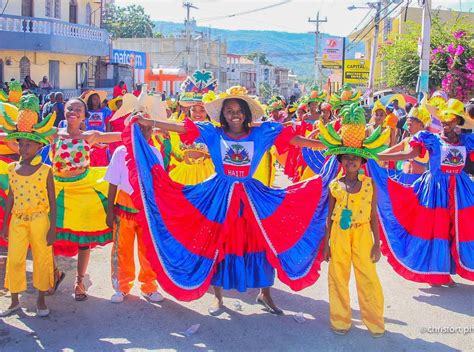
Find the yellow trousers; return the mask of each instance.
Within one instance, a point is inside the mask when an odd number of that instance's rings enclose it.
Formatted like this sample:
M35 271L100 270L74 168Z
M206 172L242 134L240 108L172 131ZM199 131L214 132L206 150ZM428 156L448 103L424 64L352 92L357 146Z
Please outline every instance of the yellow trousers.
M135 220L120 216L116 216L113 231L112 266L112 283L115 290L123 293L128 294L133 286L135 278L134 246L135 238L137 239L140 268L138 279L141 283L141 291L146 294L151 293L157 290L156 275L146 257L146 249L143 242L142 235L142 228Z
M350 329L352 322L349 289L349 284L352 262L354 269L360 309L363 322L371 333L384 333L384 299L381 285L377 274L375 265L371 260L370 255L373 244L373 240L369 223L354 225L347 230L342 230L337 222L333 222L330 240L330 248L331 256L329 264L329 295L330 321L333 329L342 330Z
M26 259L29 245L31 248L33 259L33 286L40 291L46 291L54 286L54 270L52 246L47 246L47 234L50 225L49 216L46 214L40 214L36 213L29 217L21 217L13 215L9 227L8 253L7 260L5 282L5 287L12 293L18 293L27 290L26 269Z

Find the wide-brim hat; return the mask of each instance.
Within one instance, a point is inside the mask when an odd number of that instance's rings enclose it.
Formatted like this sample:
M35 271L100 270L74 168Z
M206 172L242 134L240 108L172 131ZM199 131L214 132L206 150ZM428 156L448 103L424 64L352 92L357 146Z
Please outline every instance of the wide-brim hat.
M161 96L157 95L148 95L147 90L147 85L144 85L142 91L138 97L130 93L126 93L123 97L123 101L122 105L114 114L110 121L116 120L131 113L140 111L145 112L149 114L153 120L165 120L167 116L166 109L166 102L161 101Z
M33 132L12 132L7 135L6 139L9 140L28 139L46 145L50 144L49 140L43 136L37 133Z
M340 146L340 147L329 149L325 152L324 153L325 156L333 155L337 155L336 156L339 162L340 161L340 157L345 154L349 154L357 156L362 158L364 163L365 162L369 159L378 160L378 158L376 154L364 148L360 148Z
M123 101L123 96L117 96L116 98L112 99L108 102L108 106L112 111L116 111L118 110L117 103L119 101Z
M223 105L226 100L233 99L239 99L244 101L248 104L251 114L252 121L257 120L265 114L264 110L259 102L248 95L246 88L239 86L234 86L226 90L226 92L218 95L215 100L210 101L206 101L205 96L203 100L205 108L210 118L218 122L219 122L222 109Z
M88 103L88 99L93 95L96 94L98 95L101 102L103 102L107 97L107 92L102 90L90 90L84 93L83 94L83 100L87 103Z
M446 104L440 107L437 116L440 121L444 122L448 122L453 120L453 116L459 116L464 120L464 124L460 127L464 129L474 129L474 121L464 110L464 104L457 99L449 99Z

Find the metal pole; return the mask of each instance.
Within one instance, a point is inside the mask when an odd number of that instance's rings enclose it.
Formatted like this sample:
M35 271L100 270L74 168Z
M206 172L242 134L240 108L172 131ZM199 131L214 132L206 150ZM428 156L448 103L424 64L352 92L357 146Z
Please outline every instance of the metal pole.
M186 7L186 11L187 13L185 23L186 46L186 74L190 75L189 74L189 69L190 53L191 37L190 16L190 8L199 9L190 2L185 2L184 4L183 2L183 7Z
M369 94L369 104L372 104L373 101L374 77L376 61L379 30L379 25L381 6L381 2L373 3L376 8L376 12L374 20L375 21L374 30L374 35L371 54L370 65L369 80L368 84Z
M430 49L430 41L431 23L430 14L431 4L431 0L424 0L423 6L422 25L421 49L420 56L420 64L418 80L417 85L417 93L428 93L429 89L429 71Z
M346 44L346 40L344 36L343 38L343 50L342 65L342 69L341 86L345 85L344 84L345 66L345 58Z
M309 17L308 22L317 24L316 25L315 38L315 58L314 56L315 64L315 84L319 85L320 81L321 73L321 64L319 56L319 23L327 22L327 17L323 20L319 20L319 10L317 13L316 20L313 20Z

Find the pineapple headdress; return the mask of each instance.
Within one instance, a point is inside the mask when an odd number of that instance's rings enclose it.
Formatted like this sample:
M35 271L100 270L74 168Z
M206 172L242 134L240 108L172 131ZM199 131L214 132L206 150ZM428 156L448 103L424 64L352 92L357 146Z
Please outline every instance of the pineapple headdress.
M324 90L320 91L317 86L314 86L311 90L311 91L306 98L305 101L309 104L314 102L319 103L323 102L327 96L327 92Z
M20 83L14 80L14 81L9 82L8 86L9 88L9 93L7 94L4 90L0 90L0 102L5 102L18 106L19 103L22 96L22 87Z
M334 110L338 110L345 106L358 102L361 96L361 92L358 90L354 90L350 84L344 84L342 88L338 91L331 95L330 102Z
M212 71L200 70L196 70L192 76L188 76L181 86L181 91L179 102L181 105L188 106L193 105L197 103L201 103L203 95L211 91L215 91L217 88L217 79L214 79Z
M267 113L270 113L276 110L283 110L285 107L285 101L280 98L281 97L275 96L271 98L267 105Z
M39 101L38 97L32 94L29 94L21 97L18 108L10 104L4 103L0 103L0 128L7 133L7 139L18 139L23 138L28 139L45 144L49 144L48 136L50 137L57 132L54 126L54 122L56 118L56 113L54 112L45 117L42 121L39 122Z
M319 137L322 143L328 147L324 155L330 155L351 154L359 156L365 159L378 159L377 154L386 149L386 143L390 135L390 129L382 130L380 126L374 131L372 135L366 138L365 133L365 128L366 122L364 109L354 102L353 104L343 107L340 113L342 117L342 126L339 133L336 132L332 124L327 124L326 127L323 123L319 123L320 133Z

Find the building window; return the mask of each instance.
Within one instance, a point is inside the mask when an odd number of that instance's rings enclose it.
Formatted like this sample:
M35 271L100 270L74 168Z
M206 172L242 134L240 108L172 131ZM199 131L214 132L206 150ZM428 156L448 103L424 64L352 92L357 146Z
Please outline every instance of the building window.
M26 76L30 76L30 60L25 56L23 56L20 60L20 81L22 81L24 80Z
M53 0L45 0L45 16L48 17L52 17L53 15Z
M72 23L78 23L77 15L77 11L78 7L77 4L77 0L70 0L69 5L69 22Z
M33 17L33 0L22 0L21 14L22 16Z
M86 10L85 8L86 14L86 18L85 20L87 25L91 25L92 23L92 18L91 20L92 12L90 3L87 3L86 6Z
M61 0L54 0L54 18L60 19L61 17Z

